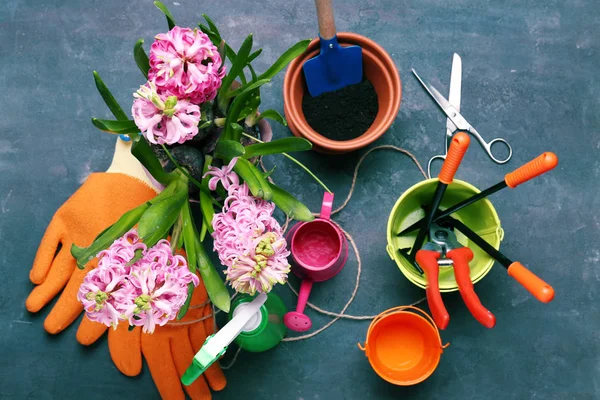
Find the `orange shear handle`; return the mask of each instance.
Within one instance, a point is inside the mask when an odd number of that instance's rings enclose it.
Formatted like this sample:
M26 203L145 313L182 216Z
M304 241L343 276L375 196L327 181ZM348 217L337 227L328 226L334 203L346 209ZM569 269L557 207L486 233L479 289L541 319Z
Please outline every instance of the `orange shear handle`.
M470 275L470 270L469 263L473 258L473 252L467 246L462 248L454 249L447 253L447 257L453 261L454 272L461 296L468 309L477 321L487 328L494 328L496 321L495 316L483 306L474 290Z
M423 270L427 280L426 295L429 307L435 322L439 329L443 330L448 326L450 317L443 303L438 283L439 271L438 260L440 257L440 253L432 250L419 250L416 255L416 261Z

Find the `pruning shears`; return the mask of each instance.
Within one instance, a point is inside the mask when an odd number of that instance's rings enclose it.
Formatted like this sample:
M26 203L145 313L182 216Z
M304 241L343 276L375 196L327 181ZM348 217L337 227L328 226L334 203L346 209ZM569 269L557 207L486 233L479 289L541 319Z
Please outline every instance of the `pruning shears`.
M434 320L439 328L443 330L448 326L450 317L443 303L439 287L439 269L440 265L453 267L456 280L463 301L475 319L487 328L494 328L496 321L495 316L483 306L474 290L470 275L470 268L469 264L474 255L471 249L459 243L454 232L433 222L430 228L429 236L430 240L416 253L416 261L425 273L427 280L426 296Z

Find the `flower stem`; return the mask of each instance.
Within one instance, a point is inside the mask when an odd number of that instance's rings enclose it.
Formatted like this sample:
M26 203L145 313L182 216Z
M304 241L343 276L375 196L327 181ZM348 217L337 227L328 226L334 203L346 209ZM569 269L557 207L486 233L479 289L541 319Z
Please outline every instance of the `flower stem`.
M288 154L284 152L280 154L282 154L289 159L298 165L303 169L324 188L327 192L332 193L330 189L315 175L304 165L296 159ZM260 143L266 143L262 141L250 135L249 135L242 131L242 135Z

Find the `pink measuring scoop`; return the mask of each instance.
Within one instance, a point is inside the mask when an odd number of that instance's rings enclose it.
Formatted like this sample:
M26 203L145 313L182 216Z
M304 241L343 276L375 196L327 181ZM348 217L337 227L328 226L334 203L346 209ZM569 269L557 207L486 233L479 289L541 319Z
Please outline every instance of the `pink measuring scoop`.
M292 272L302 280L299 293L296 311L288 312L284 317L284 323L291 330L301 332L309 330L312 326L311 320L304 312L313 283L327 280L335 276L344 267L348 254L348 243L344 234L330 219L334 197L333 193L325 192L319 217L309 222L300 222L294 225L286 237L291 253L291 260Z

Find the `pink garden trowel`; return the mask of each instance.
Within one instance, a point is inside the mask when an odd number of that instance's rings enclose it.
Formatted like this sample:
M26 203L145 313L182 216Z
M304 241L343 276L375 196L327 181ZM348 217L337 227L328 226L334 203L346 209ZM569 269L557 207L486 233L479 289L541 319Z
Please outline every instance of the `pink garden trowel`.
M334 224L330 220L331 211L334 197L333 193L325 192L323 201L320 216L311 222L301 222L294 225L286 237L292 256L292 272L302 280L299 293L296 311L288 312L284 317L284 323L291 330L301 332L309 330L312 326L311 320L304 312L313 283L327 280L333 277L344 267L348 254L348 244L345 236L341 230Z

